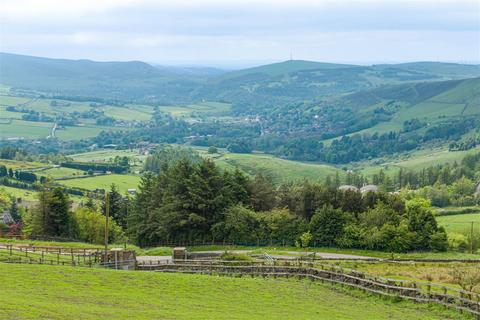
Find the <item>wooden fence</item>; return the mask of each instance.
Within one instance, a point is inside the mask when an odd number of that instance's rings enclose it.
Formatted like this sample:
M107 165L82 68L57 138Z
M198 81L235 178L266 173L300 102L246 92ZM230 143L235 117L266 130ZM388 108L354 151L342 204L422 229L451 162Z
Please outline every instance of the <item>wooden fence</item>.
M331 265L308 262L287 262L280 264L276 262L270 265L265 262L253 262L241 261L184 260L171 262L166 261L144 262L137 264L137 270L150 270L162 272L173 272L201 274L234 276L291 277L305 278L315 281L326 282L359 289L368 292L385 296L396 297L424 303L434 303L463 312L468 312L480 320L480 295L476 293L430 283L425 283L377 277L360 272Z
M39 246L11 244L0 244L0 262L19 263L41 264L60 265L83 266L93 266L101 262L101 257L103 252L99 249L85 248L69 248L61 247Z
M118 269L136 269L136 259L135 252L131 250L115 249L108 250L106 255L104 249L94 248L69 248L54 246L38 246L19 244L0 244L0 262L15 263L39 264L81 266L91 267L95 266Z

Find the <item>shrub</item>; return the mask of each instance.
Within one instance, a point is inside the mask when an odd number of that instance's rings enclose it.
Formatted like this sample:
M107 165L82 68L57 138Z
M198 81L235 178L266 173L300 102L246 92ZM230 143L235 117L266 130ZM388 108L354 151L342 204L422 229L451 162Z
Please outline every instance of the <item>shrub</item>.
M251 257L245 254L241 254L229 252L225 251L227 252L222 253L221 257L220 255L221 260L230 261L251 261L252 259Z

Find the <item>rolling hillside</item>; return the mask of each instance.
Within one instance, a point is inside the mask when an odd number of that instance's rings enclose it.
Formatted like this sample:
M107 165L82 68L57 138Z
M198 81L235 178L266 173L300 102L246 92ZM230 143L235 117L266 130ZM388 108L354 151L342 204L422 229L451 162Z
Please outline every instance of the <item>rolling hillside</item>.
M480 78L474 78L472 79L399 85L364 92L364 91L349 95L342 99L344 104L357 109L365 115L372 111L382 108L387 108L393 104L396 105L388 111L391 113L387 121L383 121L360 132L377 132L382 133L394 130L395 131L401 130L405 121L417 119L427 122L430 124L447 120L469 116L476 116L480 115Z
M108 99L113 100L128 101L137 100L172 101L168 99L182 100L197 84L196 80L192 80L164 68L160 69L143 62L136 61L122 62L98 62L87 60L72 60L43 58L4 53L0 53L0 83L14 88L35 90L56 95L60 95Z
M429 62L391 65L360 66L297 60L293 60L229 72L213 68L191 67L176 67L154 66L140 61L118 62L98 62L87 60L52 59L4 53L0 53L0 84L16 88L34 90L56 95L96 98L133 102L171 104L199 102L203 100L239 103L247 102L263 106L262 102L286 103L307 99L311 99L324 95L338 94L374 88L384 85L423 81L433 81L468 78L480 75L480 67L476 65L467 65Z
M286 159L337 164L344 164L436 147L448 148L453 142L455 150L468 150L480 144L480 66L431 62L420 62L390 65L361 66L293 60L225 73L217 69L155 66L141 62L98 62L82 60L47 59L0 53L0 84L12 87L10 93L2 95L0 110L3 121L0 128L5 139L35 139L49 136L54 127L54 118L62 117L64 125L56 131L56 138L64 140L91 139L83 144L112 144L123 145L148 141L154 143L190 143L195 146L228 148L231 153L250 153L256 150ZM157 122L151 123L154 110L153 106L158 106ZM20 89L37 91L27 91L28 100Z

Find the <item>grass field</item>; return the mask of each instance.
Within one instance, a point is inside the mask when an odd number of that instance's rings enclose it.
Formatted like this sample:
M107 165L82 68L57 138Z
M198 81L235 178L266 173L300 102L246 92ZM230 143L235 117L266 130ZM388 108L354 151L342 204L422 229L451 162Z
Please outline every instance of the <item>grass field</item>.
M12 120L12 122L8 124L0 123L0 138L27 138L32 139L39 138L43 138L47 137L50 133L53 124L44 122L35 122L19 120Z
M12 168L14 170L23 169L21 170L30 169L34 169L41 168L46 166L48 166L44 164L39 162L33 162L23 161L4 159L0 159L0 165L4 165L8 168Z
M61 167L57 167L55 168L48 169L37 173L37 174L47 176L54 179L69 177L82 176L83 176L87 173L85 171L74 169Z
M0 190L5 190L5 192L12 196L16 198L20 198L23 200L30 201L37 200L36 196L36 192L33 190L28 190L16 188L5 186L0 186Z
M123 195L126 191L131 188L136 189L140 181L140 177L131 175L110 174L112 175L106 175L93 177L83 178L64 180L59 181L60 184L71 187L76 187L90 190L101 189L110 189L111 185L114 184L119 188L119 190Z
M162 111L169 113L176 117L183 117L190 116L195 113L203 113L211 115L224 113L230 110L230 104L217 102L203 102L201 103L193 104L185 106L162 106L158 108Z
M357 291L346 291L334 289L330 286L296 280L216 277L197 275L167 274L151 272L120 271L97 269L30 265L16 265L0 264L0 274L5 275L2 279L2 293L0 297L0 319L213 319L397 319L468 319L468 317L436 307L405 302L396 302L366 295Z
M121 157L125 156L130 157L134 157L140 159L144 158L145 156L140 155L137 150L100 150L96 151L82 153L69 155L74 161L85 162L107 162L113 159L117 156Z
M280 183L290 181L300 181L304 179L308 179L312 181L323 181L329 175L334 175L337 171L342 177L343 171L333 166L321 164L300 162L281 159L267 154L247 154L225 153L214 155L209 155L201 150L199 151L206 157L211 157L221 168L232 169L238 168L248 174L253 175L260 173L271 177L274 183Z
M376 263L357 261L330 261L326 262L349 269L357 270L375 276L386 278L419 282L428 282L436 284L461 289L455 281L452 275L452 270L459 268L468 268L472 267L472 264L464 263L455 263L451 262L447 263L432 262L408 263L374 262ZM478 287L476 291L480 290Z
M425 149L402 155L398 157L381 161L377 160L373 163L366 162L354 164L355 169L368 176L378 172L381 168L388 174L396 174L401 168L409 170L416 171L432 166L455 162L455 161L459 162L468 154L479 152L480 148L466 151L448 151L448 149L442 148L436 149Z
M436 218L438 223L445 228L448 234L461 234L466 235L470 233L472 224L473 222L473 229L474 233L480 233L480 213L472 213L470 214L463 214L443 216L439 216Z
M88 138L97 136L101 131L112 131L127 130L128 128L113 127L95 126L89 126L71 126L64 129L60 129L56 130L56 137L62 140L76 140Z

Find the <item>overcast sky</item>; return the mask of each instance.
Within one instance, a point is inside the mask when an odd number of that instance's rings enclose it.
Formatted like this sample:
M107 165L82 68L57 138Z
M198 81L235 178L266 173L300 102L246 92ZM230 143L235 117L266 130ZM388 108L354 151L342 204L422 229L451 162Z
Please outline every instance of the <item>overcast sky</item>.
M0 0L0 51L58 58L84 58L96 60L140 60L162 64L196 64L220 66L236 66L286 60L292 55L294 59L300 59L333 62L367 63L411 61L441 61L480 62L480 0L286 0L156 0Z

